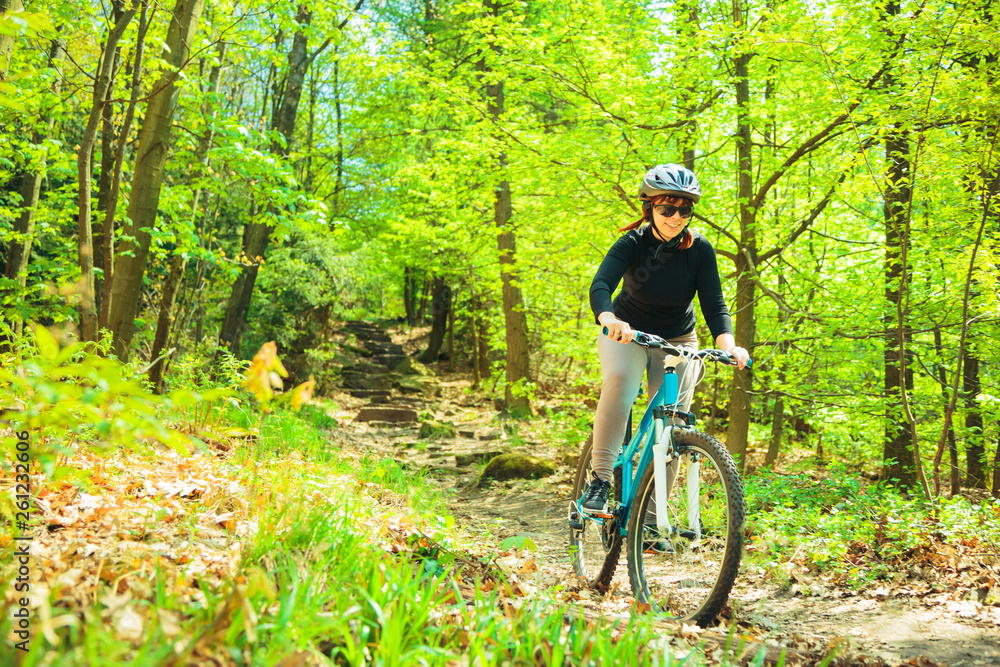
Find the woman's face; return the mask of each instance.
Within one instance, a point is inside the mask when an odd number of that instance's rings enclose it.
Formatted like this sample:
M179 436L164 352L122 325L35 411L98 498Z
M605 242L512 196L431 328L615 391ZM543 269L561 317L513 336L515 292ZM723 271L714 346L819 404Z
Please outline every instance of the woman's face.
M652 200L652 207L653 223L659 236L666 241L671 240L683 231L690 220L682 217L678 207L691 207L692 201L677 197L660 196ZM663 213L665 208L673 213L669 217Z

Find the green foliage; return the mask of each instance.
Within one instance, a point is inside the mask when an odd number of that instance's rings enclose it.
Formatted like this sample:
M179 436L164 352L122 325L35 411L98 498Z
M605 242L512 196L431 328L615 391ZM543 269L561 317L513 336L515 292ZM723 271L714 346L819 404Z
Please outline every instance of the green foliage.
M860 588L873 582L887 580L929 544L958 544L971 539L988 551L1000 547L1000 504L995 502L973 503L960 496L950 499L937 499L938 516L929 507L906 498L893 488L882 484L866 484L842 467L835 466L820 480L809 474L780 475L763 471L744 480L753 549L751 560L780 574L782 564L791 559L813 571L832 575L851 587Z
M638 217L634 186L646 166L692 156L705 193L691 226L715 244L729 304L733 306L735 258L753 257L755 341L755 412L765 416L779 391L789 412L823 431L826 452L864 467L880 464L885 428L899 417L885 390L885 318L894 316L886 273L886 140L905 133L912 167L906 313L914 376L910 399L920 437L933 447L945 425L939 367L954 387L966 272L973 265L966 348L981 356L997 336L1000 239L990 225L972 261L978 223L995 218L997 41L996 16L939 2L900 6L898 15L837 0L821 7L795 0L778 12L761 5L736 18L731 3L700 3L664 9L622 0L580 6L570 4L503 5L491 16L476 2L433 7L392 2L358 12L338 4L313 7L307 47L311 61L292 141L274 132L297 7L225 3L204 16L193 58L179 76L182 85L143 285L132 356L147 354L173 255L188 257L168 349L175 348L168 386L187 386L185 360L216 335L237 273L260 261L239 358L248 358L267 341L276 341L293 378L333 386L338 364L329 338L339 319L401 316L405 277L419 300L438 277L454 289L456 360L463 371L472 362L473 324L489 345L487 386L503 390L506 338L495 207L497 187L510 184L517 274L529 330L532 375L511 389L535 402L554 384L594 380L598 372L588 300L590 279L621 226ZM16 240L24 175L45 164L26 286L0 277L0 308L7 319L56 323L78 317L79 277L75 155L92 103L89 92L109 18L97 6L48 0L0 21L0 34L14 37L9 78L0 94L0 125L0 244ZM954 425L963 464L969 447L996 443L1000 373L984 359L979 396L960 397ZM735 126L750 124L754 228L753 252L740 231ZM135 21L122 36L119 73L110 91L112 128L119 127L132 92L127 76L138 45ZM160 69L167 17L154 11L138 98L140 119ZM250 222L273 227L265 257L243 257L243 233ZM125 143L119 227L131 196L138 123ZM57 71L48 62L49 41L63 35L74 60ZM737 105L734 62L746 53L749 104ZM111 142L99 142L92 173L96 204ZM504 110L494 117L483 85L504 86ZM983 432L964 425L979 411L985 419ZM215 65L224 72L215 91L209 83ZM578 440L567 420L564 440ZM751 439L767 439L766 424ZM93 229L99 243L102 215Z
M18 430L31 434L33 459L37 460L48 474L53 474L58 455L72 452L71 443L81 440L93 442L98 448L123 447L149 447L153 442L187 451L186 438L163 425L161 416L166 400L150 393L141 382L134 380L120 363L88 352L86 344L76 343L63 347L45 327L37 326L32 330L36 349L33 354L7 358L0 375L0 403L8 407L3 416Z

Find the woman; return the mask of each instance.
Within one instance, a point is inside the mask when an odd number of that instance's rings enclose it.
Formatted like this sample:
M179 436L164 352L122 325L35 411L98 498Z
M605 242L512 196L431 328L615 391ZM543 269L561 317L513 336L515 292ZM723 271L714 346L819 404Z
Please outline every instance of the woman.
M714 250L707 238L689 229L687 224L702 193L695 174L679 164L665 164L650 169L643 178L637 194L642 201L643 218L619 230L627 232L617 240L605 256L593 280L590 291L590 303L598 323L609 331L597 337L603 384L593 427L593 478L582 500L584 510L606 514L613 464L624 435L628 414L636 397L643 370L647 372L648 394L652 397L662 384L665 352L631 345L635 329L662 337L677 346L698 350L693 299L697 292L703 315L717 346L735 357L740 369L745 367L750 354L735 344L731 317L723 296ZM682 389L695 381L699 368L689 368L682 376ZM623 291L612 302L611 295L624 277ZM686 391L685 412L689 409L693 391Z

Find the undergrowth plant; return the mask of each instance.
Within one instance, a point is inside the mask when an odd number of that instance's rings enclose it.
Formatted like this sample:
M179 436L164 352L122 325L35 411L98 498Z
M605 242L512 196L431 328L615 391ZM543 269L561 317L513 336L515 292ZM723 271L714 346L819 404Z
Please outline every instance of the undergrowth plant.
M749 528L754 546L750 560L768 568L780 579L787 581L782 564L792 560L817 573L827 573L855 589L890 579L904 562L919 555L929 544L966 542L981 545L982 550L996 553L1000 544L1000 502L988 499L981 503L974 503L961 496L936 499L937 517L931 505L911 500L889 485L868 483L834 463L827 476L818 480L809 474L778 474L762 471L745 479Z

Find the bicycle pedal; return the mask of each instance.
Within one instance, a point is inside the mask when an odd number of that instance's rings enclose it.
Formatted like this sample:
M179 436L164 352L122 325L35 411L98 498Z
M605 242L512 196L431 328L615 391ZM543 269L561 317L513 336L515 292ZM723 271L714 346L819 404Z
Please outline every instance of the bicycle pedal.
M579 510L577 504L571 500L568 515L568 522L571 529L576 531L580 531L584 530L584 526L585 518Z
M584 513L588 516L594 518L607 519L611 519L614 515L610 513L606 513L584 510Z

